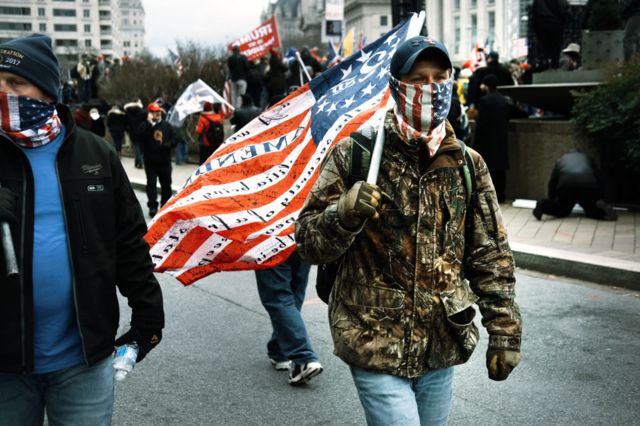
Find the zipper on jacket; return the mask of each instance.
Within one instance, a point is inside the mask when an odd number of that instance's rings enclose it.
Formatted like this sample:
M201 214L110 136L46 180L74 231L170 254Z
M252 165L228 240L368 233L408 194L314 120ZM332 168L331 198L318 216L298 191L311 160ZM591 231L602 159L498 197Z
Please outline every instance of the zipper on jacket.
M68 247L69 264L71 269L72 285L76 322L78 327L78 331L81 339L83 356L86 364L88 364L88 359L85 346L85 340L82 331L77 300L76 281L73 259L71 242L69 236L69 225L64 199L64 195L60 179L58 164L58 159L61 149L57 153L55 165L57 182L60 194L63 216L66 232L66 239ZM80 220L83 243L83 252L86 248L84 238L84 228L82 220L80 215Z

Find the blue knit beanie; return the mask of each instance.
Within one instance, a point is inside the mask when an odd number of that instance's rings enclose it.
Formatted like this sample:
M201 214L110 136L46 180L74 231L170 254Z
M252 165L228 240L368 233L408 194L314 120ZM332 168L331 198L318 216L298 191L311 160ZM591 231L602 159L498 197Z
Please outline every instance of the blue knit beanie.
M9 72L23 77L38 87L46 94L52 97L56 104L60 99L60 81L58 60L53 52L51 38L43 34L32 34L28 36L13 39L0 44L0 71Z

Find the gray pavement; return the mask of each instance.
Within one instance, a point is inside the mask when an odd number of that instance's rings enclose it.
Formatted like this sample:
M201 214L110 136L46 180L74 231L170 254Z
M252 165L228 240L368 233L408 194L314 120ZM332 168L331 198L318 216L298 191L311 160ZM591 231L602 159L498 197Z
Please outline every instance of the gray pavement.
M518 267L607 285L640 290L640 212L618 211L619 218L616 222L597 221L575 213L566 218L556 218L549 216L544 216L542 221L538 221L532 216L531 209L514 207L510 204L503 204L501 208L507 228L509 239ZM144 170L135 168L132 157L123 157L122 161L132 183L136 189L144 190L146 183ZM173 185L176 191L196 169L196 164L173 166Z

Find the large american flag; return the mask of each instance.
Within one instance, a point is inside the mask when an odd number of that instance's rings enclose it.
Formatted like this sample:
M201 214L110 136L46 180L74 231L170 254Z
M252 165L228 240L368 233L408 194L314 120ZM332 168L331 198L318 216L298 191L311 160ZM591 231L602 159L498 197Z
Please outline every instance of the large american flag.
M413 16L365 48L306 84L233 135L187 180L180 191L155 215L146 237L157 272L169 272L186 286L214 272L268 268L283 262L295 249L294 224L306 198L317 178L322 160L335 143L362 127L376 125L383 117L389 97L388 70L390 59L399 43L419 33L424 17Z

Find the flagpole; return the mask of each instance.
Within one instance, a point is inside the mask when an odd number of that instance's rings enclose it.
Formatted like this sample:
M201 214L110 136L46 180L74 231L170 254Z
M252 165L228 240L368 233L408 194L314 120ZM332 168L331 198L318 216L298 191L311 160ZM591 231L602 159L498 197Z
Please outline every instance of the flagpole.
M389 109L395 105L395 101L390 97L386 108L383 109L383 113L377 130L375 144L371 156L371 160L366 182L375 185L377 181L385 140L385 130L384 128L386 113Z
M371 157L371 161L366 183L376 184L384 146L385 140L384 122L385 124L386 111L395 105L395 101L390 97L381 119L376 136L376 139L373 151ZM425 17L425 11L421 11L413 22L410 23L410 27L408 29L408 37L411 37L413 33L419 34L422 26L424 25Z
M296 51L295 54L296 58L299 63L301 70L303 70L306 76L309 81L311 80L311 78L307 70L306 71L306 66L302 60L300 55L298 51ZM301 79L301 85L303 84L302 77Z

